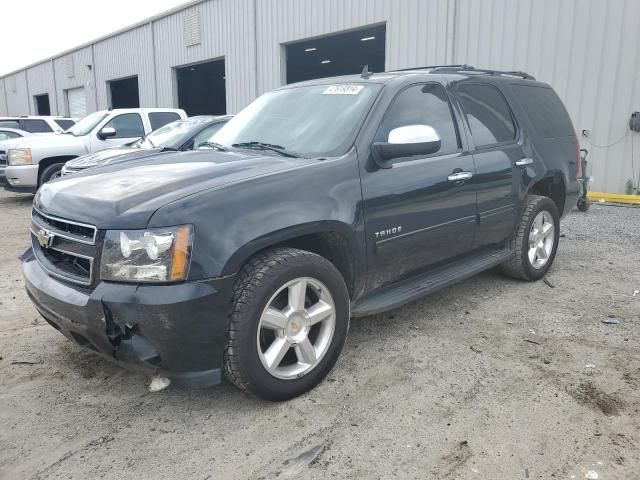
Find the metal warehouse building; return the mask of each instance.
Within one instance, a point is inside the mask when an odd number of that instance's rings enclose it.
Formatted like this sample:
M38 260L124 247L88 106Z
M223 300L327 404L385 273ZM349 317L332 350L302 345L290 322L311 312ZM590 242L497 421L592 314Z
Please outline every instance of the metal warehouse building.
M589 150L595 191L621 192L628 179L640 177L640 134L629 132L629 119L633 111L640 110L640 0L203 0L196 1L0 78L0 115L55 114L78 116L100 109L133 106L183 107L189 114L237 112L260 94L284 84L315 77L359 72L366 63L373 72L424 65L468 63L477 67L525 71L552 85L564 100L579 132L586 131L581 143Z

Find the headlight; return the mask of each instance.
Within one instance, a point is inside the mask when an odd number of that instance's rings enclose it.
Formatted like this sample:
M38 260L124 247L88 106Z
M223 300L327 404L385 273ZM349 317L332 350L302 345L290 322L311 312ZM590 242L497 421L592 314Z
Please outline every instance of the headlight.
M8 154L8 166L32 165L32 156L31 151L28 147L23 149L9 149Z
M107 231L105 238L101 261L101 280L135 282L172 282L184 280L187 276L191 255L192 229L189 225L145 230Z

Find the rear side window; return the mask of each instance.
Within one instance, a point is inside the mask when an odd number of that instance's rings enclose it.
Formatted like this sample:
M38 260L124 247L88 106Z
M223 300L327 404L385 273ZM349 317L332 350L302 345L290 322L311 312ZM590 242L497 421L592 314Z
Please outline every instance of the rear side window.
M64 130L66 130L71 127L75 124L75 121L66 119L55 119L54 122L58 125Z
M516 129L510 109L502 93L495 87L485 84L463 84L458 87L461 103L470 127L475 147L480 148L514 140L516 136Z
M138 138L144 136L144 129L140 115L135 113L128 113L119 115L110 120L103 128L110 127L115 129L116 134L113 138Z
M53 132L52 128L48 125L46 121L39 119L25 119L21 121L22 125L22 129L31 133L44 133Z
M441 84L430 83L411 86L401 91L393 100L386 113L376 136L376 141L386 142L391 130L399 127L418 124L431 126L437 131L443 143L438 154L445 154L454 152L460 149L456 125L452 115L450 104L444 88Z
M545 87L521 85L517 85L513 87L517 98L529 118L533 124L536 131L544 138L553 138L571 136L575 134L573 125L569 116L561 100L553 89Z
M2 120L4 121L0 121L0 127L18 129L20 129L19 122L16 120Z
M149 119L151 126L152 131L157 129L167 124L177 120L180 120L180 116L174 112L150 112L149 115Z

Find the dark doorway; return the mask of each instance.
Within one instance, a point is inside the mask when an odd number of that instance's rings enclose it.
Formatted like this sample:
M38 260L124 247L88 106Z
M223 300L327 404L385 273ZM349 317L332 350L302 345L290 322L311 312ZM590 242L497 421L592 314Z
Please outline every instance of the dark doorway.
M179 108L184 109L188 116L212 114L217 115L226 114L225 63L223 59L182 67L176 69Z
M43 94L39 95L34 96L36 107L36 111L37 115L46 116L51 115L49 98L49 94Z
M286 82L291 83L317 78L360 73L366 64L371 72L381 72L385 70L385 45L386 25L379 25L290 44L286 46Z
M113 80L109 82L111 97L111 108L115 109L120 108L139 108L139 99L138 76L128 78L119 80Z

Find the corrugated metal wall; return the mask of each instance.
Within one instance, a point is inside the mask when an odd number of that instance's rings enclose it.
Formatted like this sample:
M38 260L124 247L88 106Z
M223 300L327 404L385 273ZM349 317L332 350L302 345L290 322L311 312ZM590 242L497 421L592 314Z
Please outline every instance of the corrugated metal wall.
M153 59L154 55L152 44L152 31L150 23L125 32L97 43L93 47L94 62L98 109L105 109L110 107L109 81L138 75L139 98L141 106L155 106L155 83Z
M255 98L255 45L253 0L214 0L198 4L155 21L154 28L155 56L158 94L158 106L172 106L177 105L175 78L175 68L208 60L225 58L226 92L226 104L229 112L237 112ZM185 16L196 14L200 23L200 43L186 47L184 27Z
M30 113L29 94L26 78L26 71L21 71L8 76L4 77L5 90L6 96L6 105L7 111L14 115L27 115Z
M92 52L92 47L88 46L77 50L54 59L54 68L57 92L57 96L58 114L63 115L68 114L68 108L65 91L69 89L84 87L88 113L97 110L96 94L94 78Z
M386 68L390 69L446 62L446 52L448 0L406 0L400 1L378 0L324 0L265 0L257 2L258 91L262 93L282 85L284 78L284 44L312 37L379 23L386 23Z
M55 99L55 88L53 78L53 71L52 62L50 61L31 68L26 71L30 97L30 111L36 112L34 97L35 95L48 94L51 112L53 115L56 110Z
M593 188L611 192L622 192L627 179L640 174L640 141L639 134L630 134L628 124L631 113L640 110L640 1L636 0L475 0L457 0L453 63L466 63L489 68L527 71L539 79L552 85L563 99L572 117L577 131L587 130L591 132L589 138L581 138L582 145L590 150L590 163L595 181ZM632 143L636 140L635 165L632 165Z
M590 150L596 189L615 192L623 191L625 180L640 173L640 152L634 169L631 164L632 135L628 133L627 124L631 111L640 110L640 59L638 55L640 4L637 0L394 0L202 0L187 7L43 63L5 77L0 87L0 114L34 114L33 95L49 91L52 113L66 114L67 110L64 90L81 86L85 88L88 112L108 106L108 81L138 74L141 106L177 106L175 68L208 60L224 58L226 67L226 91L228 112L237 112L259 94L284 84L284 47L286 43L374 24L386 23L386 68L391 69L442 63L469 63L479 67L525 70L554 86L566 103L578 131L587 130L592 134L582 142ZM195 15L199 24L199 42L192 45L194 32L185 38L185 16L193 21Z
M0 79L0 115L5 114L7 111L6 99L5 90L5 83L4 79Z

